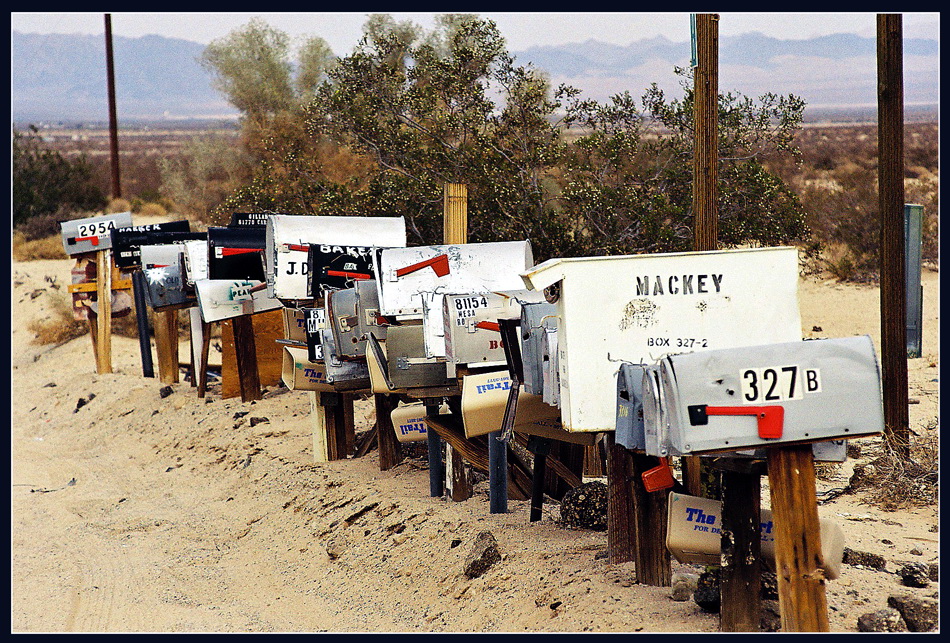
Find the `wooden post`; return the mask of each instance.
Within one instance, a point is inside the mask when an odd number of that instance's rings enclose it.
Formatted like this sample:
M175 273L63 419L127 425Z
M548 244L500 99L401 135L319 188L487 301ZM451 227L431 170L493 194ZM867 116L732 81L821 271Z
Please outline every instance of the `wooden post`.
M529 436L527 449L534 455L532 478L532 490L529 521L533 522L540 521L542 517L544 482L547 458L551 444L551 439L534 436Z
M761 601L760 597L761 577L760 553L761 549L760 522L761 483L758 474L724 470L722 474L721 558L720 589L720 632L759 632L761 614Z
M262 395L258 371L257 355L253 325L250 315L242 315L231 319L235 350L242 402L261 399Z
M165 384L171 384L179 382L178 361L178 353L177 310L154 311L154 323L156 347L156 352L158 356L160 381Z
M202 322L201 339L201 345L198 358L197 376L198 382L198 398L204 398L207 388L207 374L211 335L211 323Z
M810 444L771 447L767 451L769 480L773 521L774 551L782 631L787 632L828 632L829 627L825 589L812 448Z
M616 443L614 433L606 434L607 446L607 508L608 514L607 527L608 563L617 564L633 560L636 546L632 490L630 482L632 465L630 452L623 446Z
M469 499L472 495L472 487L469 481L466 462L461 453L452 448L450 444L446 443L446 465L448 482L451 486L451 491L450 496L453 501L457 502Z
M327 440L326 417L326 408L321 404L320 393L316 391L310 391L310 412L314 462L325 462L329 461L329 453Z
M668 514L668 500L669 490L650 492L646 491L642 478L643 473L657 466L658 458L640 453L632 452L630 488L632 492L634 514L633 521L635 544L633 552L638 583L655 586L670 586L672 577L671 556L666 547L666 538Z
M354 439L354 421L353 394L325 392L320 394L320 402L325 411L327 455L330 460L346 459L353 453Z
M902 18L900 14L877 14L878 104L878 136L879 158L878 167L880 226L881 337L882 357L881 361L885 435L900 455L910 457L907 360L905 245L904 215L903 148Z
M98 250L96 254L97 268L97 296L98 312L97 345L96 357L97 365L97 374L112 373L111 344L112 275L112 269L111 250Z
M115 200L121 197L119 157L117 130L117 123L115 89L115 80L111 20L111 14L104 14L107 67L107 83L109 110L110 134L110 150L111 166L112 196Z
M392 422L391 413L396 405L395 397L388 394L374 394L376 414L377 437L380 471L387 471L402 461L403 457L401 445L396 436Z
M136 317L141 358L144 377L154 378L154 368L152 356L149 324L145 290L146 286L144 273L140 270L136 270L132 275L134 309Z
M430 497L441 497L444 492L444 467L442 459L442 440L434 430L427 430L428 463L429 469ZM438 418L440 405L439 400L427 399L424 402L427 417Z

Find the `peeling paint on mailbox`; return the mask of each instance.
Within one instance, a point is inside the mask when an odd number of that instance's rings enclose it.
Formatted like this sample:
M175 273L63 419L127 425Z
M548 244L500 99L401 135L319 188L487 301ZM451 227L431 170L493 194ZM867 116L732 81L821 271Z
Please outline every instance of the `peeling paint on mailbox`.
M556 289L559 401L563 424L568 431L614 431L616 419L616 375L620 362L653 363L666 355L710 349L802 340L798 299L798 254L793 247L701 252L551 259L521 274L526 286L534 290Z

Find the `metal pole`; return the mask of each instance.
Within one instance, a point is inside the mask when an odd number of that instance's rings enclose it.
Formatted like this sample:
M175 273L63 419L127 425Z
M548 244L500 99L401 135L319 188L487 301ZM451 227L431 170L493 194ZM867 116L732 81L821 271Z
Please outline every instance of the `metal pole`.
M438 434L430 428L427 432L428 460L429 468L430 497L441 497L444 492L444 465L442 459L442 441ZM439 405L438 401L431 403L427 401L425 405L427 415L433 417L438 417L439 411Z
M880 235L880 271L881 293L880 300L882 356L881 363L885 433L900 456L909 457L909 428L907 358L904 214L903 151L902 18L900 14L878 14L877 18L879 187Z
M148 317L148 312L145 295L145 280L144 273L137 269L132 275L134 305L137 322L139 343L142 362L143 377L154 378L154 371L151 348Z
M921 282L923 206L915 204L904 204L905 212L906 266L907 322L907 358L920 358L922 354L922 312L923 294Z
M105 30L109 110L110 132L111 171L112 177L112 196L116 199L121 197L121 193L119 159L117 125L114 71L112 37L111 20L111 14L104 14L105 20Z
M501 431L495 431L488 434L489 478L489 488L490 514L508 513L507 464L507 443L500 440Z

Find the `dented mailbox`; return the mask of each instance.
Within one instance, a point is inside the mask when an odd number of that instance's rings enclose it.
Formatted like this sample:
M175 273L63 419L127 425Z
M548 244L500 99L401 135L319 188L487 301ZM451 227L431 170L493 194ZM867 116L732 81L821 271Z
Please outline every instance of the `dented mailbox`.
M619 362L652 363L667 354L798 340L802 337L797 295L798 279L798 254L793 247L701 252L551 259L521 274L527 287L539 291L547 290L556 307L558 321L557 336L559 400L564 426L569 431L609 431L615 428L616 373Z
M327 253L336 256L347 255L347 247L357 255L361 254L356 250L377 247L403 247L407 244L404 217L311 216L276 214L269 217L266 224L266 249L265 258L267 288L272 297L285 300L301 300L317 298L308 287L309 261L311 246L315 244L324 246ZM319 285L319 279L315 284L315 290Z
M179 243L156 245L141 245L140 253L146 288L146 297L149 304L154 310L162 310L192 306L196 303L195 293L186 286L184 276L183 253L183 245Z
M365 361L348 361L340 359L336 346L332 330L328 328L320 330L323 361L326 372L326 379L337 390L351 390L369 388L370 384L368 368Z
M519 273L534 264L530 241L511 242L481 243L384 249L375 255L375 272L379 293L380 313L385 316L422 316L425 328L425 350L428 357L445 357L444 322L442 296L448 293L477 293L523 289Z
M355 287L327 292L325 298L326 314L333 336L337 357L346 360L359 359L365 357L365 339L360 336L359 318L357 308L357 297Z
M112 248L112 229L132 227L132 217L131 212L119 213L66 221L61 222L61 233L64 250L69 256L108 249Z
M884 421L879 368L870 336L803 341L735 348L666 356L652 372L647 368L644 384L644 414L646 453L657 456L695 454L762 448L784 443L810 443L879 434L883 431Z
M520 290L503 292L491 292L476 294L448 294L444 296L444 321L445 353L450 375L454 373L456 365L498 366L507 363L497 319L519 319L523 303L543 301L543 294L531 291Z

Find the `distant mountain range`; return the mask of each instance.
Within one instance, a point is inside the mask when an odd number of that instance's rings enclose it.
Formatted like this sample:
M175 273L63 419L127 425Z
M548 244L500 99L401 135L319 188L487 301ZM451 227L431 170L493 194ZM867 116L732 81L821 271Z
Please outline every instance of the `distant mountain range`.
M876 104L876 39L847 33L800 40L780 40L752 32L719 40L719 90L736 91L754 97L769 92L802 96L811 108L835 106L856 107ZM46 121L108 121L105 50L103 36L28 34L12 31L12 119L15 123ZM118 118L122 121L138 121L234 117L237 113L212 87L210 74L197 63L204 44L154 35L137 38L113 37ZM688 42L673 42L661 36L621 46L590 40L581 43L536 47L513 53L517 63L543 69L554 83L566 83L583 90L585 96L602 101L626 89L638 98L653 81L667 93L678 93L680 80L673 72L673 66L688 67L691 49ZM939 103L939 42L935 39L905 38L903 42L905 105Z

